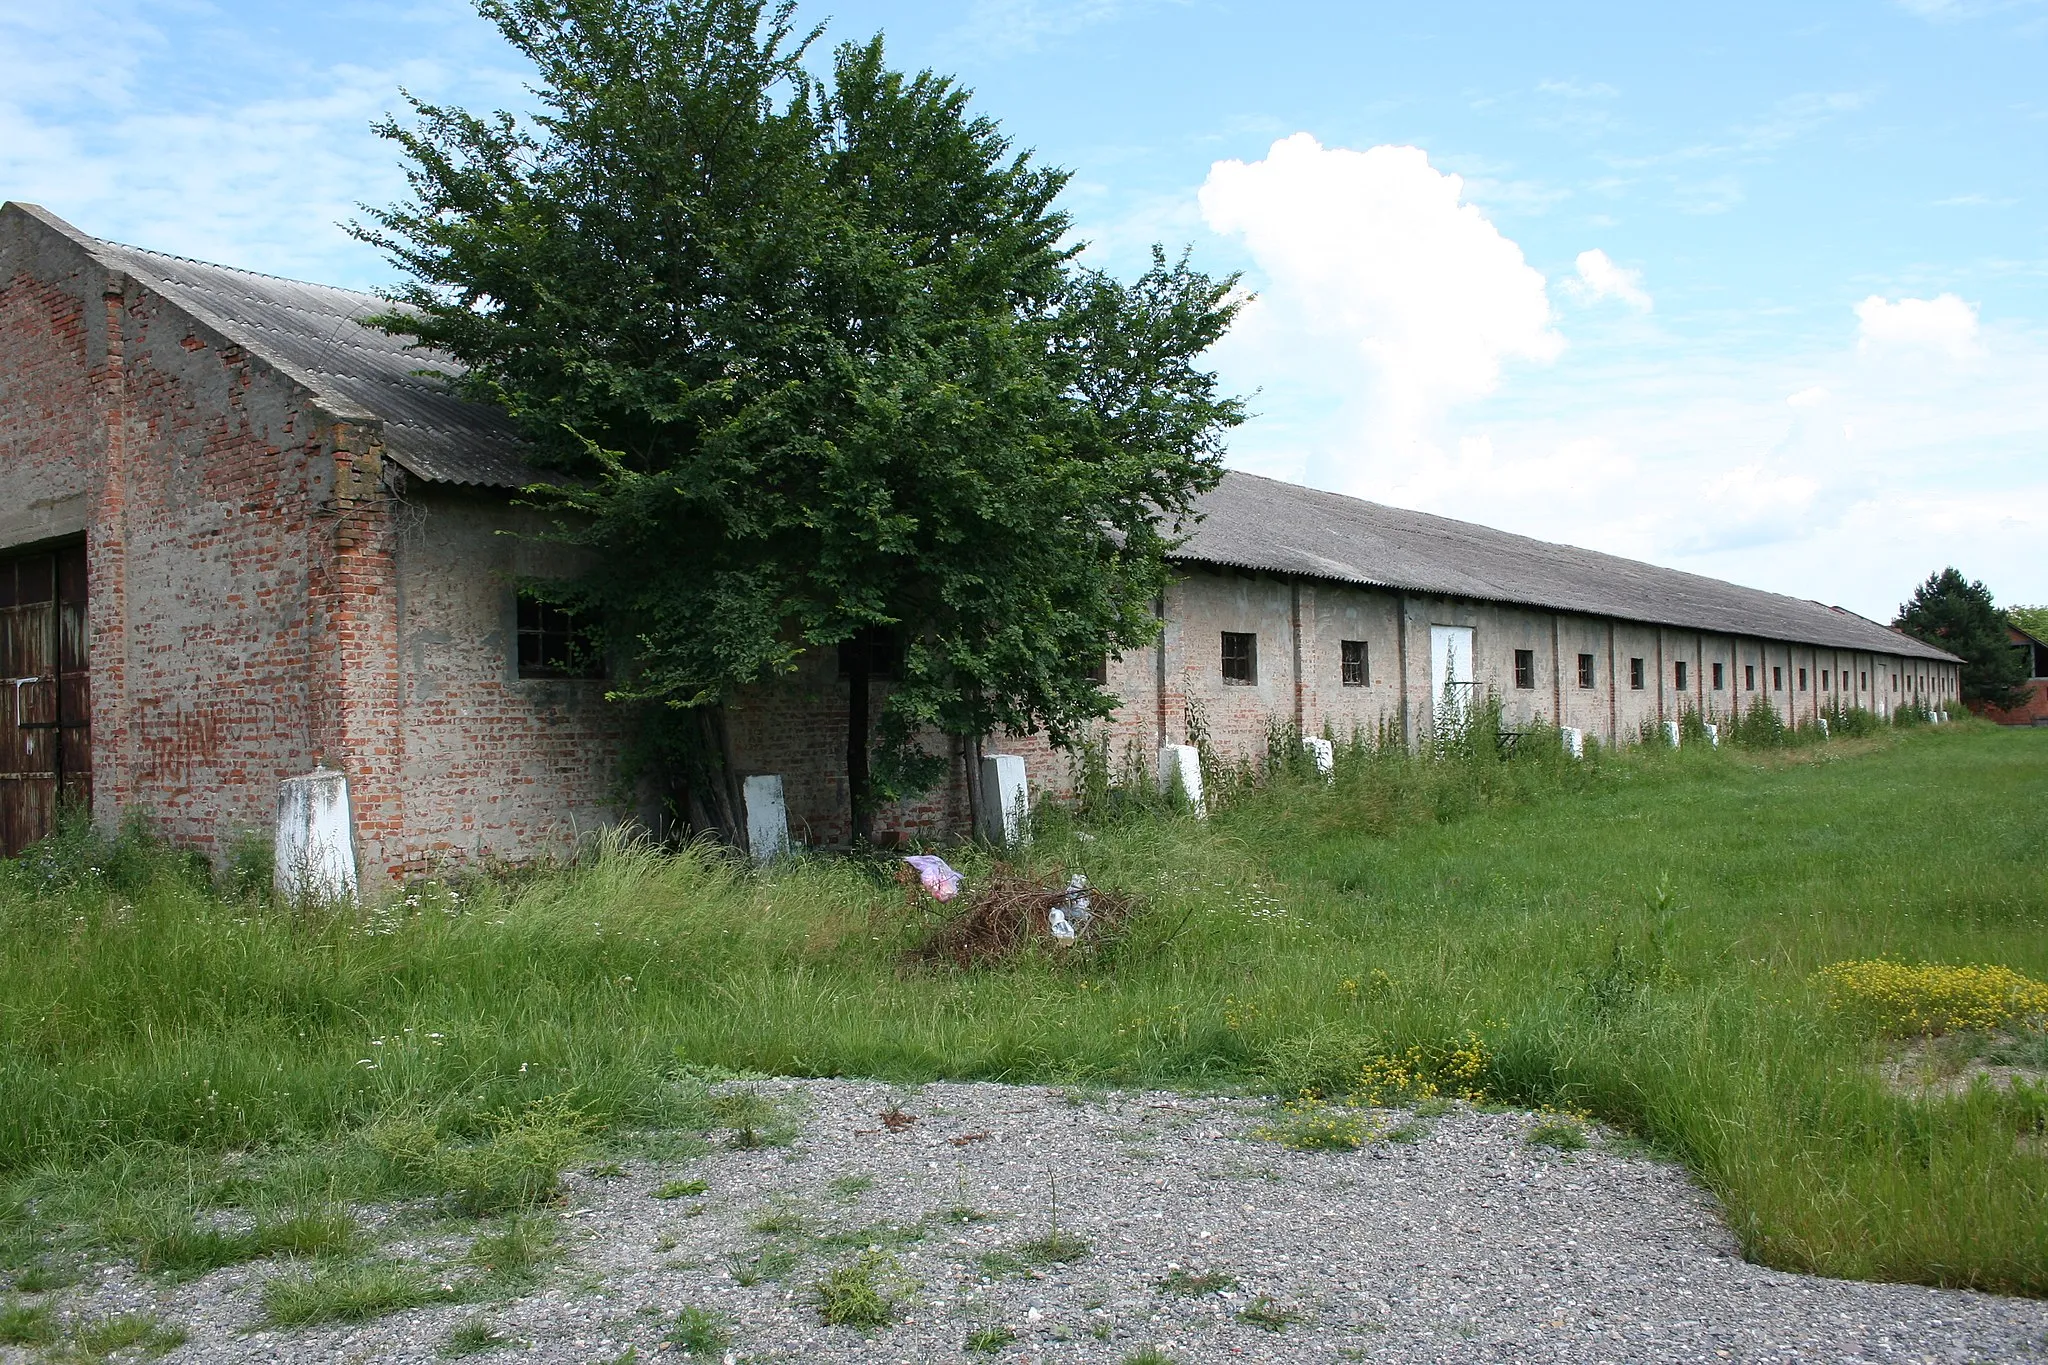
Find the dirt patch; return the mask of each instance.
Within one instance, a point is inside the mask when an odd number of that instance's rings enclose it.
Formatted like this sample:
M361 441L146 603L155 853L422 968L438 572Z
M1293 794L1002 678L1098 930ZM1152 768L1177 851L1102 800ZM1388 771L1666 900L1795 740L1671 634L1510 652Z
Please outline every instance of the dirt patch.
M2039 1050L2033 1036L1962 1037L1951 1035L1911 1040L1897 1056L1880 1064L1877 1071L1889 1090L1912 1099L1949 1099L1961 1097L1980 1083L2005 1091L2017 1085L2048 1086L2048 1066L2005 1060L2015 1053Z

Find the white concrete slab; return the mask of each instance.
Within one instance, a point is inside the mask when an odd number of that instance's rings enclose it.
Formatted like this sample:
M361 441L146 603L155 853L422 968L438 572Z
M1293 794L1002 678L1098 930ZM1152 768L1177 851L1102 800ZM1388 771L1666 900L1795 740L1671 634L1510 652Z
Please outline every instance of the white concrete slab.
M1206 816L1199 751L1194 745L1168 745L1160 749L1158 777L1161 792L1171 794L1177 792L1197 818Z
M1027 841L1029 805L1028 782L1023 758L1017 755L996 754L984 756L981 761L981 780L983 796L981 836L991 843L1005 846Z
M274 854L274 885L279 895L292 902L326 902L356 899L359 890L347 780L343 773L319 767L309 774L285 779L279 786Z
M743 797L748 852L756 862L768 862L789 852L788 818L783 779L780 774L746 776L743 782Z

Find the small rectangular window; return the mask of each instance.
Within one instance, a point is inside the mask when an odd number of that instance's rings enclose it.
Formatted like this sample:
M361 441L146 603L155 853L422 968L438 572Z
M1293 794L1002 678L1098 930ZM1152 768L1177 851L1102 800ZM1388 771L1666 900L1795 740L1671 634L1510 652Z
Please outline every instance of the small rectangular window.
M1594 655L1582 652L1578 657L1578 686L1583 689L1592 689L1595 685L1595 676Z
M1725 689L1724 664L1717 661L1712 664L1712 689L1718 691Z
M1641 658L1630 658L1630 685L1633 690L1643 690L1646 685L1646 676L1645 661Z
M1775 692L1783 690L1783 674L1781 666L1772 666L1772 690Z
M1534 650L1518 649L1514 651L1514 686L1520 689L1534 689L1535 683Z
M1682 693L1688 689L1689 675L1689 666L1687 661L1677 661L1674 666L1674 681L1676 690Z
M876 680L893 680L899 675L902 662L902 651L900 643L892 631L881 627L868 627L850 639L841 642L838 648L838 675L842 680L852 677L855 671L863 668L869 678Z
M1365 686L1369 684L1367 643L1363 641L1346 640L1340 642L1341 666L1341 681L1343 686Z
M1859 690L1868 690L1868 671L1861 671L1859 674Z
M517 595L517 676L522 679L572 678L577 679L597 679L605 676L601 638L595 620L587 613L576 613L541 599L530 591L522 588Z
M1825 692L1830 691L1830 670L1822 670L1820 674L1820 691Z
M1800 667L1797 672L1798 691L1803 692L1807 691L1808 675L1808 670L1804 667Z
M1257 683L1257 638L1255 633L1221 632L1221 664L1223 680L1227 684L1250 685Z
M1744 665L1745 681L1745 690L1752 692L1756 690L1755 665Z
M1089 680L1098 688L1106 688L1108 680L1108 659L1106 655L1098 658L1088 673Z

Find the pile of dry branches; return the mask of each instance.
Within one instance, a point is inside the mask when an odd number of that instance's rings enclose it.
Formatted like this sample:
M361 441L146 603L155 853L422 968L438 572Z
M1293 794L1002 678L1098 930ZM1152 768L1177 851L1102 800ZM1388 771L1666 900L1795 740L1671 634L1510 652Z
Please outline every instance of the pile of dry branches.
M1085 891L1089 913L1073 939L1056 938L1052 928L1053 911L1070 907L1069 876L1063 869L1039 880L1001 863L963 888L958 913L937 928L908 956L918 965L952 964L962 968L994 966L1010 961L1034 945L1063 953L1110 939L1136 908L1134 900L1121 893L1089 885ZM915 876L908 881L908 894L918 896Z

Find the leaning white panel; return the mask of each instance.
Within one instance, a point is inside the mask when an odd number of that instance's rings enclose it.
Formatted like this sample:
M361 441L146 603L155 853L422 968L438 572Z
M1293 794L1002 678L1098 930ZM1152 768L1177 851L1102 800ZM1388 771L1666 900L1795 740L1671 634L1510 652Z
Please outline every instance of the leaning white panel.
M787 853L789 848L787 809L782 775L778 774L747 776L743 782L743 796L748 850L755 861L768 862Z
M1029 806L1028 785L1024 759L1019 755L995 754L984 756L981 761L981 778L983 794L982 835L988 842L1005 846L1023 841L1027 837Z
M278 894L291 902L353 900L359 891L352 836L352 816L346 776L321 766L308 774L281 781L277 805L274 882Z
M1160 791L1170 795L1177 792L1192 812L1200 818L1206 814L1199 750L1195 746L1169 745L1160 750L1158 776Z

